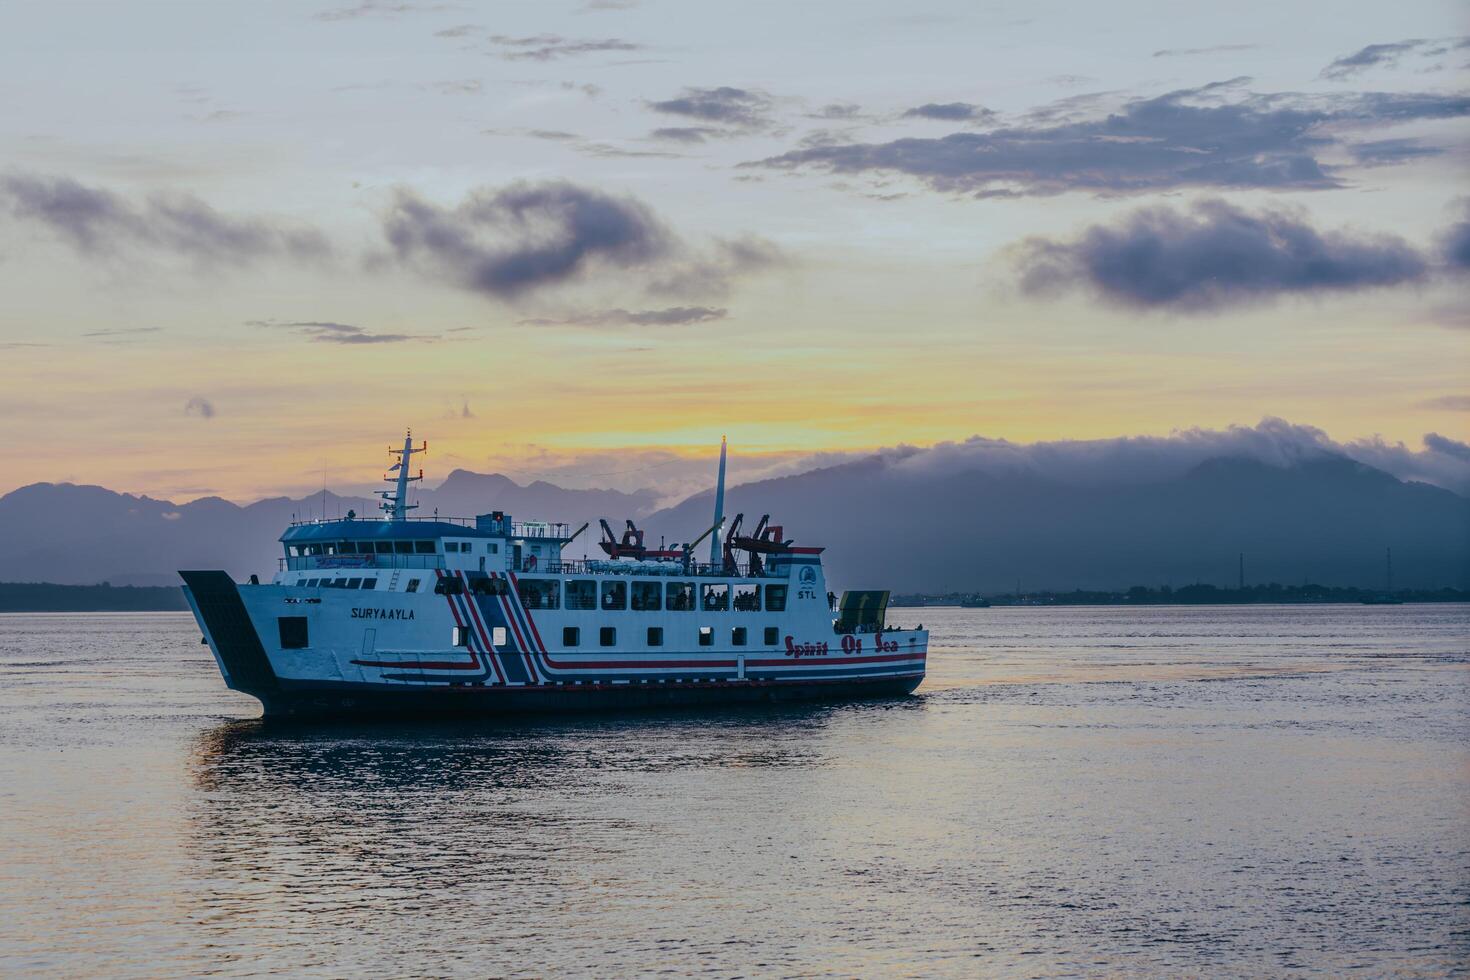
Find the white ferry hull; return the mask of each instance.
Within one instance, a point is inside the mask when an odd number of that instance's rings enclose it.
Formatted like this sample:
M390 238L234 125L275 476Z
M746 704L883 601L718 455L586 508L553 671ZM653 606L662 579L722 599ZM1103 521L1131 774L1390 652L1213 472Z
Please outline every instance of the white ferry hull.
M895 630L878 634L835 636L824 602L780 616L725 611L711 614L675 610L637 616L638 627L663 626L668 645L561 648L554 641L570 623L596 636L598 611L528 610L513 587L501 594L369 593L278 585L238 585L220 571L185 571L185 593L228 686L261 700L267 716L304 717L346 715L474 715L613 710L905 696L924 680L928 636L924 630ZM748 622L748 643L694 645L695 625L706 622L724 638ZM288 646L282 619L300 620L313 643ZM445 643L452 635L463 639L455 647Z

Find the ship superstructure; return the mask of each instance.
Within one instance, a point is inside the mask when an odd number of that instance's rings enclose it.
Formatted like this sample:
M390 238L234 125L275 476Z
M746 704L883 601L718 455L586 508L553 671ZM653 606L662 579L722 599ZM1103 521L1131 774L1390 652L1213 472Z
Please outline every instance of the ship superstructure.
M517 519L499 510L468 518L410 516L410 461L419 452L409 436L395 454L380 517L295 522L280 537L284 552L272 581L237 584L223 571L184 571L185 593L228 685L262 700L268 716L365 712L466 713L603 709L683 704L892 695L910 693L924 678L928 632L886 625L886 591L829 593L819 547L799 545L765 516L746 534L742 514L723 522L723 445L715 521L700 537L674 548L651 548L631 519L620 534L602 519L601 559L567 558L564 552L588 527ZM713 541L707 562L696 557L706 537Z

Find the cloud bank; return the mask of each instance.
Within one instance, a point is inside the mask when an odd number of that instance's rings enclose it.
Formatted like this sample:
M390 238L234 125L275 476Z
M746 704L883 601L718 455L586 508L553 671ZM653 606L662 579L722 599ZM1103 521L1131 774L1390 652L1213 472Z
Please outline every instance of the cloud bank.
M712 88L686 88L676 97L665 100L649 102L648 107L657 112L698 120L724 128L713 131L731 135L767 129L773 123L770 114L774 101L763 92L726 86Z
M1418 251L1398 236L1316 231L1299 212L1267 209L1254 214L1220 200L1203 200L1184 211L1165 206L1138 209L1114 225L1094 225L1069 242L1035 237L1022 242L1014 253L1023 293L1045 296L1082 288L1118 306L1188 312L1210 311L1268 301L1283 296L1340 293L1421 281L1429 274L1430 264Z
M1470 47L1470 37L1435 39L1408 39L1396 42L1370 44L1353 53L1336 59L1322 70L1321 77L1332 80L1343 80L1375 67L1395 67L1410 57L1429 58Z
M1254 427L1232 426L1224 430L1192 429L1177 431L1168 436L1136 436L1094 440L1068 440L1023 444L977 436L961 442L941 443L925 450L902 447L880 452L894 473L929 476L978 471L1002 475L1028 475L1068 485L1122 485L1152 483L1173 478L1206 461L1219 458L1248 459L1281 469L1341 456L1382 470L1402 480L1431 483L1464 495L1470 493L1470 446L1431 432L1420 450L1376 438L1337 443L1319 429L1268 416Z
M1240 92L1247 79L1241 78L1129 101L1110 115L1077 119L1044 114L1023 124L933 138L906 138L883 143L818 143L741 166L793 171L814 170L838 174L900 174L914 177L935 191L984 197L1044 195L1076 190L1128 194L1191 188L1246 189L1322 189L1344 186L1336 165L1324 162L1332 151L1351 145L1364 130L1413 121L1470 115L1470 96L1374 92L1315 97L1291 93L1258 94ZM1426 145L1420 155L1443 151ZM1073 105L1086 108L1093 96Z
M135 254L139 249L186 258L198 264L220 266L273 258L307 261L323 260L333 254L329 241L320 231L261 219L224 215L199 198L183 193L156 194L136 203L106 189L90 187L66 177L11 175L0 177L0 207L18 219L38 223L80 253L91 257L118 258Z

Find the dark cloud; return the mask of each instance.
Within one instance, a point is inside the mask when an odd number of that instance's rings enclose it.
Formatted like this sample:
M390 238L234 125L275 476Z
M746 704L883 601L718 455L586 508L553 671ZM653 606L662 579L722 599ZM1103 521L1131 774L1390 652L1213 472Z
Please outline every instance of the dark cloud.
M435 13L458 9L458 5L450 3L433 3L411 2L407 0L362 0L353 6L326 10L314 15L315 20L330 22L345 21L373 17L396 17L407 14L420 13Z
M1407 57L1433 57L1456 50L1470 48L1470 37L1434 39L1408 39L1397 42L1370 44L1351 54L1338 58L1321 71L1321 77L1334 80L1346 79L1374 67L1394 67Z
M70 178L14 175L0 178L0 209L8 209L15 217L40 223L81 253L105 257L129 255L141 248L172 253L202 264L227 265L274 257L314 261L328 257L333 250L324 235L314 229L288 227L261 219L225 216L197 197L181 193L157 194L137 204L107 190L85 186Z
M199 396L189 398L184 407L185 415L191 415L206 419L212 419L216 414L216 410L211 401Z
M902 114L904 118L921 118L945 121L985 121L993 118L996 114L991 110L975 104L963 102L951 102L949 103L929 103L909 109Z
M708 137L719 134L718 130L708 127L661 127L650 132L650 138L660 140L692 144L703 143Z
M612 196L563 182L518 183L502 190L475 190L452 209L438 206L405 189L399 190L384 221L384 233L398 259L475 291L509 300L529 291L574 280L596 266L623 268L646 266L675 252L675 239L647 206L632 198Z
M626 325L686 325L710 322L725 319L728 315L727 309L702 306L681 306L635 311L618 308L602 311L574 314L557 318L541 317L524 319L519 322L525 325L544 326L574 325L579 326Z
M316 342L350 345L367 345L433 339L429 337L390 333L373 333L355 325L326 321L295 321L254 320L245 322L247 326L289 330L300 334Z
M1439 235L1439 247L1442 260L1449 269L1460 272L1470 270L1470 199L1463 199L1458 203L1461 214L1460 220L1454 223Z
M1120 194L1198 187L1223 188L1315 189L1342 186L1333 167L1318 160L1327 150L1351 144L1359 130L1418 120L1470 115L1470 96L1409 93L1362 93L1315 97L1287 93L1259 94L1239 92L1244 78L1127 102L1109 116L1067 117L1078 108L1075 99L1055 118L1031 117L1023 124L980 132L961 132L938 138L907 138L884 143L848 143L807 146L741 166L799 170L812 168L833 173L899 173L915 177L936 191L991 196L1037 195L1083 190Z
M1447 456L1465 463L1470 463L1470 444L1434 433L1428 433L1423 438L1423 442L1428 450Z
M1112 303L1130 308L1198 312L1267 301L1286 295L1317 295L1395 285L1424 279L1430 266L1420 253L1396 236L1368 236L1339 232L1319 233L1298 213L1273 209L1252 214L1218 199L1197 202L1188 213L1162 206L1135 211L1116 226L1092 226L1071 242L1034 238L1021 243L1016 254L1024 293L1046 295L1081 287Z
M754 131L769 127L771 120L769 114L773 104L771 97L759 91L724 86L713 88L686 88L675 98L647 103L651 109L663 113L682 116L720 125L735 132Z
M579 139L576 134L564 131L554 130L544 130L534 129L526 132L526 135L538 139L552 141L571 141Z
M518 37L497 34L489 36L488 41L496 50L497 56L507 60L525 60L548 61L581 55L614 51L625 52L644 50L644 45L616 38L596 40L577 40L553 34L546 34Z
M1193 56L1214 53L1252 50L1259 48L1259 44L1247 43L1236 43L1194 48L1161 49L1154 52L1152 56L1156 58L1168 57Z

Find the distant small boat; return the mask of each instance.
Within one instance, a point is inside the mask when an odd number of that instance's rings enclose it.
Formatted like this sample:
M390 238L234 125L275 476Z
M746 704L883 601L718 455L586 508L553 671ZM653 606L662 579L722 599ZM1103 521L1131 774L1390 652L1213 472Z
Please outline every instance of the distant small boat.
M1383 594L1366 597L1360 600L1361 604L1370 605L1402 605L1404 601L1391 595Z
M961 600L958 605L962 608L990 608L992 604L989 600L979 596L973 596Z

